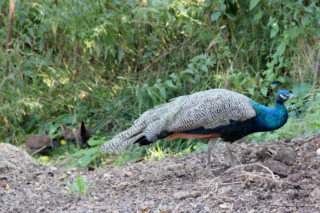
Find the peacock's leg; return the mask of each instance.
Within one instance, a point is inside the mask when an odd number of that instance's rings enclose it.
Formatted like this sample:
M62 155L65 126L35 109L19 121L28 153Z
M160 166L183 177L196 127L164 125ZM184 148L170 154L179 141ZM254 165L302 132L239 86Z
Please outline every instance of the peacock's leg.
M210 139L208 144L207 151L207 155L206 168L204 172L205 173L210 173L210 162L211 152L214 147L216 143L216 141L220 138L213 138L211 139Z
M234 167L236 166L236 164L230 148L231 144L230 142L225 142L226 149L231 161L231 166Z

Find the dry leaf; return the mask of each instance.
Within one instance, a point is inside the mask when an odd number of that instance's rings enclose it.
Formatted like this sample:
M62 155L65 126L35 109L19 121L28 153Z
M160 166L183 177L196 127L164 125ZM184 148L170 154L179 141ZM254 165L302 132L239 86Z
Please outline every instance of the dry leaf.
M141 213L145 213L145 212L152 207L149 206L145 208L141 211Z
M5 188L7 192L10 188L9 184L6 184L6 188Z

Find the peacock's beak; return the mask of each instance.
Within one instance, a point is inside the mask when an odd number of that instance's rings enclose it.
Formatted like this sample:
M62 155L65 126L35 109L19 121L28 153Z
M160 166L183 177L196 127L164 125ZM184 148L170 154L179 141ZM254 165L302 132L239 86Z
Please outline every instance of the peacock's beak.
M296 98L297 98L295 95L291 94L290 93L289 99Z

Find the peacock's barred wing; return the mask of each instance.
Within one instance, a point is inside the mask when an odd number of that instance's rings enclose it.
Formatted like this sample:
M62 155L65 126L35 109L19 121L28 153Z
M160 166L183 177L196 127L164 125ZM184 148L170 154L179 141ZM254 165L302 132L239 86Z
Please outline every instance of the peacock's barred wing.
M113 139L105 143L101 147L101 151L116 152L118 153L130 146L139 139L144 136L148 141L153 142L158 140L158 136L163 132L183 132L203 127L207 129L212 129L221 126L230 124L230 121L246 120L256 116L256 112L254 107L249 98L241 94L231 91L223 89L212 89L206 91L198 92L191 95L178 97L165 104L160 105L152 109L147 111L140 116L129 129L116 135Z

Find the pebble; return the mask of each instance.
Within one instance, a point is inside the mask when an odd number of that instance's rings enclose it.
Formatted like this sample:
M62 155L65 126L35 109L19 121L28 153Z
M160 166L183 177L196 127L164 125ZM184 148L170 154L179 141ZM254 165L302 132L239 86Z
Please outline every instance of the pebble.
M55 167L50 167L50 170L55 171L58 169Z
M319 155L320 157L320 148L318 148L317 151L317 155Z

